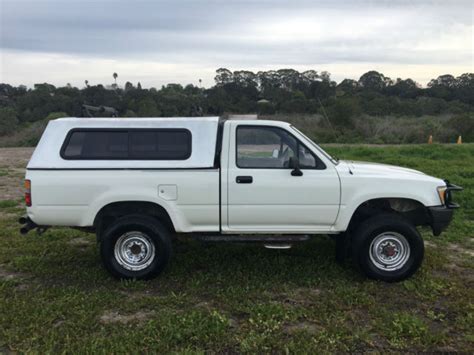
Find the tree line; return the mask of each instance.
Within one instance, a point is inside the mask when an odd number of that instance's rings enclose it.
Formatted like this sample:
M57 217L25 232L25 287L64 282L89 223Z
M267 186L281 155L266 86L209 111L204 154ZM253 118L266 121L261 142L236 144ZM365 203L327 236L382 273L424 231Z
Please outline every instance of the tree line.
M118 73L113 73L114 83L110 85L90 85L85 79L85 86L81 88L71 86L57 87L47 83L35 84L33 88L0 84L0 135L7 135L33 122L55 118L62 115L79 116L83 115L83 105L114 107L119 117L148 117L222 115L228 113L257 113L262 115L303 114L317 114L326 116L336 128L349 129L354 126L356 118L368 116L404 116L417 117L429 115L455 115L465 117L461 120L467 127L474 118L474 73L467 73L456 77L448 74L432 79L424 89L412 79L392 79L376 71L368 71L357 80L345 79L338 83L331 79L330 72L310 70L302 72L292 69L285 69L254 72L242 70L236 71L221 68L216 71L215 85L209 88L193 85L168 84L159 88L146 88L127 82L122 86L117 85ZM108 115L107 111L99 112L95 115Z

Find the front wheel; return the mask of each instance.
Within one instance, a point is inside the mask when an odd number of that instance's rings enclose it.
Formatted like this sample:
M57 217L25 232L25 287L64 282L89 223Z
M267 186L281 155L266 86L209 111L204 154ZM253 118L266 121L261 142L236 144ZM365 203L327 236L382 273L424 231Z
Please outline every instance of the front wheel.
M169 231L153 218L145 216L126 216L118 219L107 228L101 240L100 250L103 263L106 269L114 276L118 278L131 279L149 279L159 274L169 262L171 255L171 244Z
M400 216L393 214L382 214L370 218L362 223L357 229L354 235L353 244L353 259L358 267L370 278L390 282L402 281L415 273L421 265L424 254L424 244L420 235L414 226Z

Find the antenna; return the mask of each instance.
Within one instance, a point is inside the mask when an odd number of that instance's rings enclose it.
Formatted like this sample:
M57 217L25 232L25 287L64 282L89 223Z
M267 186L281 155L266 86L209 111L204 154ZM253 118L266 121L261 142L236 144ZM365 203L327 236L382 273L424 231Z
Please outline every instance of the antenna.
M337 134L335 129L334 128L331 123L324 107L321 101L318 96L318 98L317 99L322 109L323 115L324 116L328 124L331 129L336 140L339 140L339 138Z

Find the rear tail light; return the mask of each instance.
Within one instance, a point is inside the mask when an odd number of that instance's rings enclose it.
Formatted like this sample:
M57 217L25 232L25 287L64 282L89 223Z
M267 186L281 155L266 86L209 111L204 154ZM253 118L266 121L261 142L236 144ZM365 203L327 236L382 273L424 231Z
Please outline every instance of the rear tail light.
M31 191L31 181L29 180L25 180L24 187L25 185L25 202L28 207L32 206Z

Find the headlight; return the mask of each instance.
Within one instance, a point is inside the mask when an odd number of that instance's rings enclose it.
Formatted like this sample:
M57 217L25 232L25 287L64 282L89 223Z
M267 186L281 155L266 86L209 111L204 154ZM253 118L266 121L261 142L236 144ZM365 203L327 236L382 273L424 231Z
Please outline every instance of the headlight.
M447 186L439 186L441 187L437 187L438 194L442 205L446 204L445 203L445 198Z

